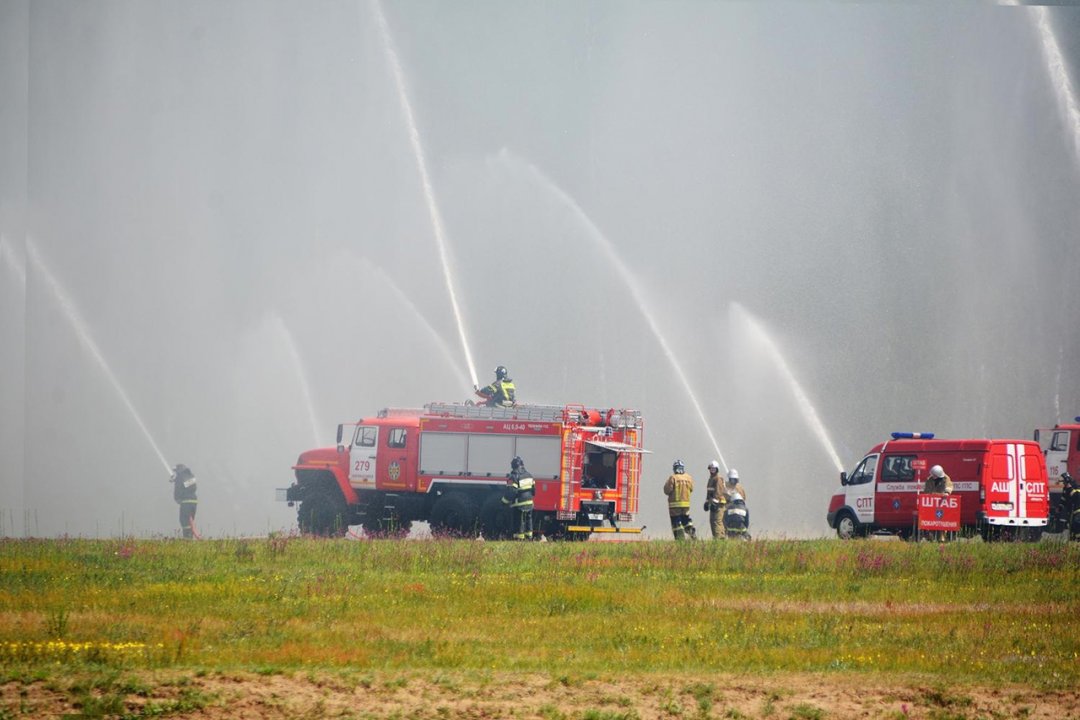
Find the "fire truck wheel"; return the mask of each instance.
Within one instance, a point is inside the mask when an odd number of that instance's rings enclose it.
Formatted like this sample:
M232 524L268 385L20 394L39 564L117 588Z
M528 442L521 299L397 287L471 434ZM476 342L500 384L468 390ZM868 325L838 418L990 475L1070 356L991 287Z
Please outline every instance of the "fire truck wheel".
M852 513L848 511L843 511L837 516L836 523L836 531L839 538L845 540L854 538L862 534L858 521Z
M298 520L301 532L305 534L340 537L344 536L347 530L347 513L348 509L344 499L340 494L326 490L313 493L301 502L298 512Z
M484 501L480 515L485 538L491 540L508 539L512 533L513 516L509 507L502 502L502 492L496 492L489 495Z
M477 533L477 527L478 512L476 506L464 493L452 492L442 496L434 503L430 515L430 523L433 532L438 533L475 537Z

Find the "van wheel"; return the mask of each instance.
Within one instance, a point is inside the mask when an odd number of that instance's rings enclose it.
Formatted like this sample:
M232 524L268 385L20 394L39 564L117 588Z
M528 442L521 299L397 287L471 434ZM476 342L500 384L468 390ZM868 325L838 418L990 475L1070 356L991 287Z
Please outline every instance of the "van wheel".
M839 538L845 540L852 539L863 534L863 532L858 521L852 513L848 511L844 511L837 516L836 525L836 531Z
M323 489L310 494L301 502L298 512L298 522L301 533L329 537L343 537L347 530L348 524L347 517L348 507L344 499L339 492Z
M436 500L431 510L430 519L431 528L434 533L453 534L470 537L475 537L477 533L477 509L475 505L465 494L458 492L453 492L442 496Z

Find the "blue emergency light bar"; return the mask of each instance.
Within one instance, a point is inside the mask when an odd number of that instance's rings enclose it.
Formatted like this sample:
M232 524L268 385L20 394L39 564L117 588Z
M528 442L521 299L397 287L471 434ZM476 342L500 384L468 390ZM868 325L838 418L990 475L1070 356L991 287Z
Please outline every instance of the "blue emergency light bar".
M1075 419L1076 422L1080 423L1080 416L1077 416Z
M920 432L922 433L902 432L894 432L890 434L894 440L903 439L933 439L935 435L932 433Z

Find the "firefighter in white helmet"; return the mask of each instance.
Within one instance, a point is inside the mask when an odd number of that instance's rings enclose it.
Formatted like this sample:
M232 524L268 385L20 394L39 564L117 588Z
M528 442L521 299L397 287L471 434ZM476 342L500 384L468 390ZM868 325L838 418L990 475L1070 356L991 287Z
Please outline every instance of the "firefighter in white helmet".
M724 493L728 502L732 500L734 494L738 493L744 501L747 499L746 493L739 480L739 475L737 469L733 468L727 472L727 479L724 488Z
M723 523L723 509L726 504L727 500L724 490L724 480L720 473L720 465L717 460L713 460L708 465L709 478L707 484L707 497L704 509L709 513L710 527L713 539L721 539L725 537Z
M693 488L693 479L685 470L684 463L678 459L673 462L673 470L664 486L664 493L668 496L669 514L673 533L675 540L696 539L696 533L690 514L690 501Z
M941 465L934 465L930 470L929 476L924 484L923 493L949 496L953 491L953 485L951 480L944 470Z
M750 515L743 498L739 492L735 492L730 495L729 501L725 507L723 517L723 524L728 538L743 539L749 540Z
M946 473L941 465L935 465L930 468L929 474L922 490L922 494L929 494L947 496L951 495L953 488L952 481ZM928 530L921 534L928 540L939 542L944 542L947 536L945 532L941 530Z

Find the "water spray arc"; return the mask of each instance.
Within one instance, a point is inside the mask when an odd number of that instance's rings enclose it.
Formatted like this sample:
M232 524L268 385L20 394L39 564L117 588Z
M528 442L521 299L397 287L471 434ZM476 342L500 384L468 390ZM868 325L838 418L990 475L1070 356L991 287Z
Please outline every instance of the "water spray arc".
M474 387L479 382L466 334L462 315L458 302L450 266L448 243L441 214L437 205L416 121L406 89L402 67L391 37L390 30L379 0L372 0L371 5L380 30L385 51L395 83L421 181L424 196L431 220L445 280L470 376Z
M452 369L455 375L459 377L463 383L468 381L466 374L456 361L448 344L416 306L408 295L394 282L383 268L372 265L374 271L384 280L399 303L409 309L412 313L423 325L434 341Z
M273 329L283 340L296 373L304 398L313 435L314 444L318 445L320 437L319 432L322 426L317 418L313 398L306 371L293 335L279 314L272 312L269 316L269 321Z
M0 264L7 264L18 280L21 288L25 291L27 283L25 264L17 257L14 250L9 244L5 237L0 236Z
M766 350L780 374L792 392L804 419L839 472L843 471L843 465L815 408L790 368L779 348L760 322L738 303L732 303L730 313L733 319L741 319L750 330L752 335Z
M676 357L652 313L641 289L641 284L618 255L613 245L592 221L576 201L532 164L515 156L504 148L499 154L498 159L512 169L516 166L524 169L534 181L566 206L587 231L587 235L595 241L613 265L629 289L636 304L687 394L713 446L719 462L727 472L728 467L715 436L687 376Z
M119 396L154 451L166 472L171 472L170 466L127 393L111 369L100 349L90 334L88 326L81 317L76 307L45 263L33 240L27 239L27 253L30 260L45 279L54 297L59 304L79 339L89 352Z
M1071 132L1074 149L1078 163L1080 163L1080 104L1070 79L1064 58L1050 21L1050 12L1046 6L1031 7L1029 11L1034 14L1036 30L1039 36L1043 56L1067 130Z

